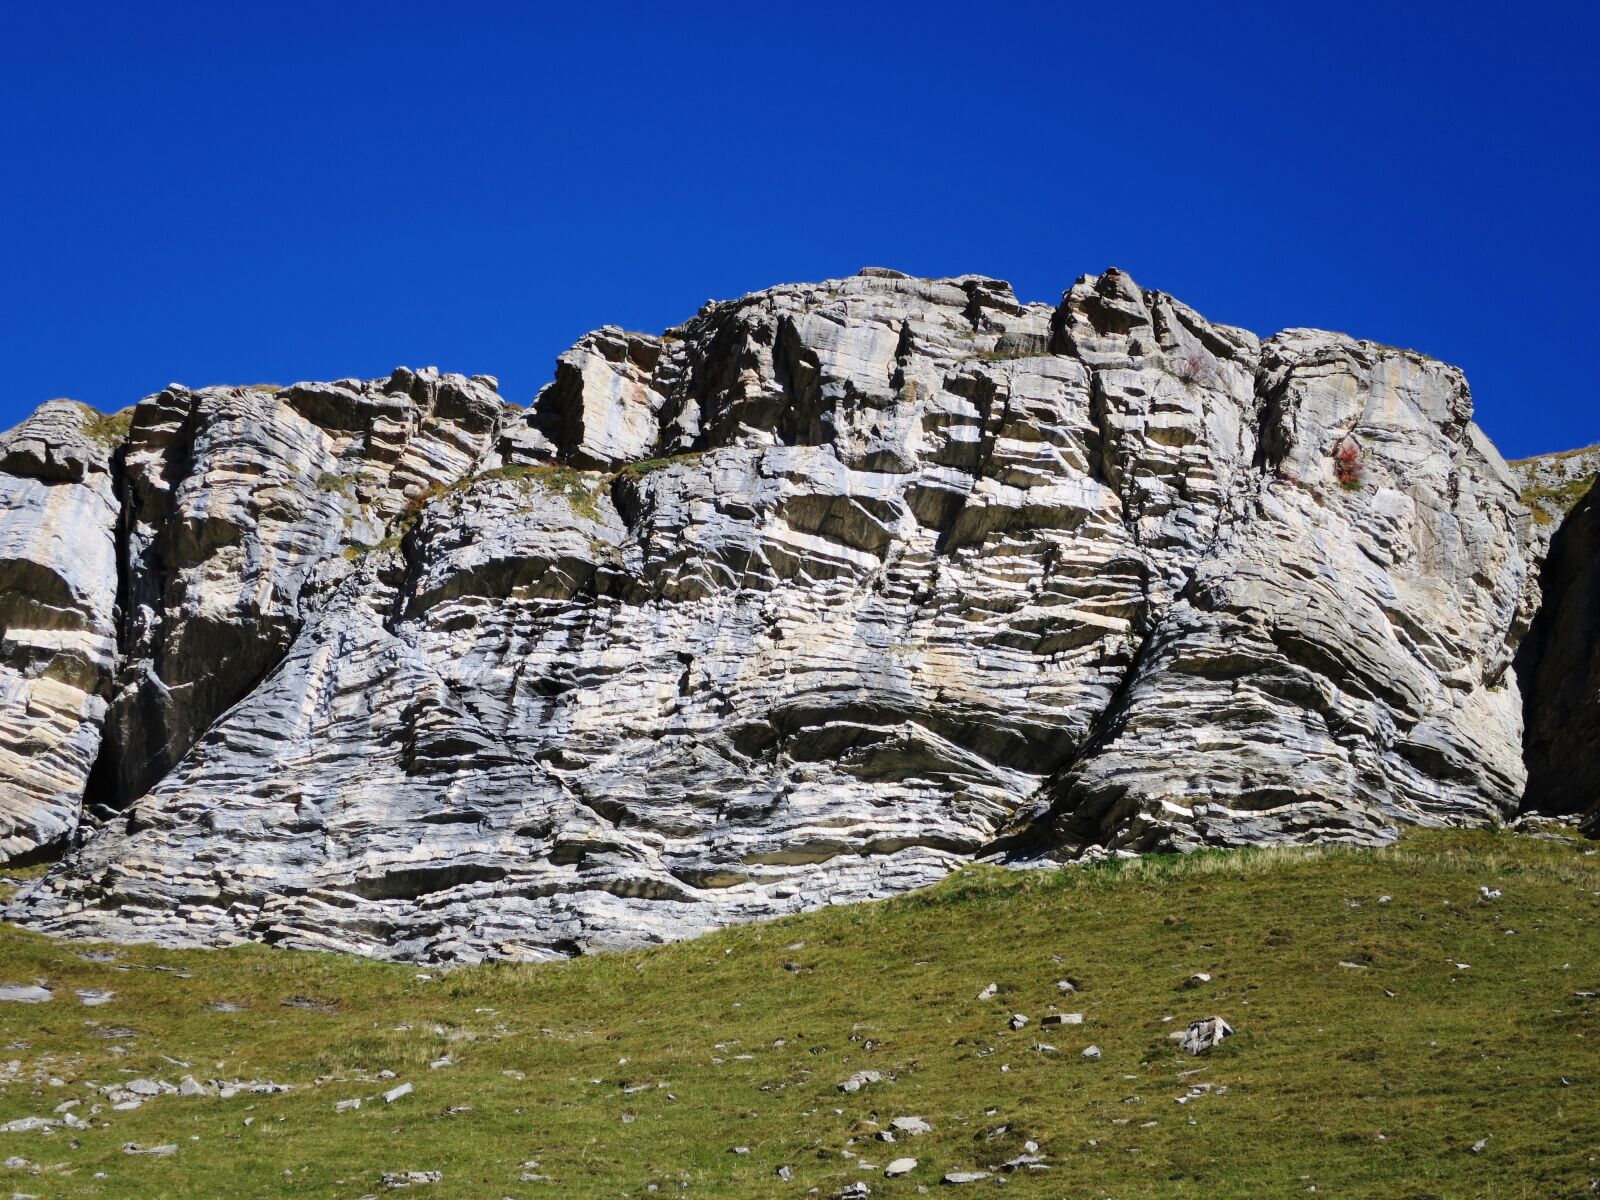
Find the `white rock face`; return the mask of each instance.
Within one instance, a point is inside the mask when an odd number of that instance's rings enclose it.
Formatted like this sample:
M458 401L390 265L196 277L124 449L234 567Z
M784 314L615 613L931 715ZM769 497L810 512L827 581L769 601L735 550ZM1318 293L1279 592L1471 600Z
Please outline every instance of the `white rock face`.
M1402 822L1481 822L1512 814L1522 793L1520 698L1509 661L1530 615L1518 485L1474 425L1461 373L1432 359L1300 329L1260 342L1110 271L1078 281L1058 306L1018 303L1004 283L976 277L927 282L880 271L717 303L660 338L606 328L580 341L527 415L503 407L487 381L402 372L386 382L301 385L278 394L169 391L140 405L127 451L120 671L103 763L105 828L10 908L10 917L55 932L192 944L254 939L427 961L549 956L677 938L738 920L890 894L933 881L973 855L1036 856L1332 839L1380 843Z
M115 614L118 574L115 532L118 514L110 461L121 435L113 420L69 401L52 401L0 439L0 859L13 860L62 845L77 827L83 797L98 748L116 661Z

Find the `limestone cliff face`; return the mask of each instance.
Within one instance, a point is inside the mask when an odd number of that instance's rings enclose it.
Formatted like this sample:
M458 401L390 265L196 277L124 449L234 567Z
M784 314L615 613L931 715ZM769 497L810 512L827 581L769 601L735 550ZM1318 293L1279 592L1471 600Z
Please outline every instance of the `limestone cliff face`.
M1536 602L1518 482L1475 426L1461 373L1437 361L1337 335L1296 329L1262 342L1110 272L1078 281L1058 306L1019 303L1004 283L978 277L928 282L874 270L851 279L775 289L712 305L661 338L605 328L581 340L528 412L502 405L490 381L428 372L267 392L170 389L137 409L102 528L121 520L100 627L117 633L93 681L100 710L81 721L93 837L11 907L11 917L56 932L213 943L249 938L426 960L535 957L684 936L734 920L906 890L982 853L1010 858L1325 839L1380 842L1401 822L1486 822L1514 815L1524 790L1521 695L1511 661Z
M62 845L76 828L82 797L98 751L116 659L115 621L118 573L116 539L118 513L109 464L122 432L115 421L69 401L51 401L0 439L0 857L17 860Z

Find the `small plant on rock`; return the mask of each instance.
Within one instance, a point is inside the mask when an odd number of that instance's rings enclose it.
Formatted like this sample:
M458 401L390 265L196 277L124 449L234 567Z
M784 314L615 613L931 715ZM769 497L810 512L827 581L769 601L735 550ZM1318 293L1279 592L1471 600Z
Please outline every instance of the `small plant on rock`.
M1210 365L1203 354L1194 351L1181 356L1176 363L1175 372L1179 380L1189 387L1202 385L1210 382L1212 375Z
M1359 446L1352 439L1347 439L1339 444L1334 456L1334 472L1336 480L1341 488L1349 492L1360 491L1362 484L1362 471Z

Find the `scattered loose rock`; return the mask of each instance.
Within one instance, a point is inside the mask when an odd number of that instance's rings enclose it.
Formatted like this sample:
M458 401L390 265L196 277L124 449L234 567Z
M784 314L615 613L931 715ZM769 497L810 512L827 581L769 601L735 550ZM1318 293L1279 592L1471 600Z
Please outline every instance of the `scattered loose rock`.
M856 1073L837 1085L837 1090L846 1093L853 1093L858 1092L865 1086L879 1083L883 1081L884 1077L881 1072L874 1070L864 1070Z
M417 1184L431 1184L440 1182L444 1176L438 1171L406 1171L404 1172L385 1172L382 1177L383 1186L387 1189L394 1190Z

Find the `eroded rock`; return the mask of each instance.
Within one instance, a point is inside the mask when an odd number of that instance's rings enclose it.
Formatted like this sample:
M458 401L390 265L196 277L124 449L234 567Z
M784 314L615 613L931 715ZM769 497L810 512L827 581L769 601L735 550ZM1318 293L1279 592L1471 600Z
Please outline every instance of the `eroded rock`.
M976 276L930 282L882 273L773 289L707 308L660 338L605 328L579 342L528 414L502 404L489 380L422 372L285 389L170 389L140 404L123 455L123 591L108 719L93 806L102 831L7 910L14 919L59 933L208 945L247 939L428 961L547 957L684 937L734 921L890 894L931 882L974 856L1073 857L1251 843L1388 841L1400 822L1485 822L1513 814L1523 790L1520 692L1508 665L1532 609L1518 482L1475 426L1461 373L1434 360L1338 335L1294 329L1269 340L1217 324L1114 270L1080 280L1057 305L1019 303L1005 283Z

